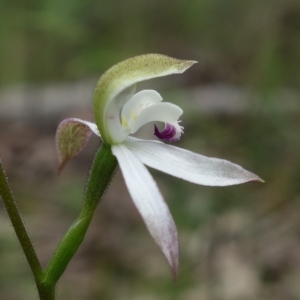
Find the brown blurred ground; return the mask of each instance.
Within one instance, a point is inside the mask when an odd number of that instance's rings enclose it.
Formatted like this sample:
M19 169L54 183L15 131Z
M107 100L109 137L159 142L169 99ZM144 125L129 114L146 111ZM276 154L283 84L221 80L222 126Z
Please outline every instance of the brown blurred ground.
M269 110L247 94L231 87L226 94L222 88L210 86L180 92L184 99L190 97L191 103L186 104L178 100L186 112L183 118L186 133L178 145L206 155L221 157L234 161L255 172L267 181L263 184L250 183L246 185L223 188L216 188L196 186L157 172L153 173L169 205L178 227L181 251L179 283L174 285L167 265L159 250L151 239L128 195L121 174L117 173L109 190L99 207L85 241L67 270L59 286L58 299L249 299L299 299L300 293L297 282L300 278L299 199L299 142L298 138L299 108L294 100L294 108L278 113L275 106ZM76 217L79 210L87 173L99 141L95 137L90 141L87 148L67 166L60 177L56 176L57 160L54 139L57 123L64 117L74 116L92 120L91 109L88 105L57 110L61 113L49 113L47 118L40 118L37 111L31 119L25 112L23 117L9 119L2 116L0 136L0 155L7 172L13 190L43 265L47 263L59 240ZM5 212L2 208L0 229L1 249L1 281L0 294L3 299L32 299L36 297L34 286L25 260L10 226ZM215 97L219 99L219 103L208 109L206 103ZM165 100L171 98L174 92L162 89ZM151 137L152 125L142 130L142 134ZM221 105L228 99L240 99L230 106ZM284 121L282 126L276 126L279 118ZM277 102L283 101L277 93Z

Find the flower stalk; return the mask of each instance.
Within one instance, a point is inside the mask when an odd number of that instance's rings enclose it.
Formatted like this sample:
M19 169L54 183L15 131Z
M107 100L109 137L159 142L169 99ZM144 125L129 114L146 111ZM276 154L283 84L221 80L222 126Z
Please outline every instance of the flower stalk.
M46 269L43 271L37 256L23 222L15 201L10 190L5 174L0 161L0 195L4 202L7 211L31 270L39 293L40 300L55 300L55 286L82 242L89 226L98 203L108 186L117 166L117 160L112 154L110 145L102 144L96 154L90 173L86 189L84 195L84 199L82 208L78 218L71 226L58 246Z
M3 200L6 210L10 219L26 258L31 270L39 291L40 293L40 281L43 275L43 272L35 250L27 232L22 219L15 200L10 189L7 178L0 160L0 195Z
M84 200L82 208L78 218L71 226L59 245L45 271L45 275L43 279L43 284L50 287L55 285L63 273L82 242L89 226L96 208L108 185L115 171L117 164L117 160L112 154L110 146L103 143L102 145L96 154L91 170L84 196Z

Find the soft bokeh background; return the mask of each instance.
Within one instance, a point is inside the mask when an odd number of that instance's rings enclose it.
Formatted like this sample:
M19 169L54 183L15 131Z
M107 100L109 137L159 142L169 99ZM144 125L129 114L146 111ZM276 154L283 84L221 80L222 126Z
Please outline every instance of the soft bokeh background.
M182 118L186 133L177 145L206 155L220 157L233 161L258 174L266 180L265 184L252 183L240 186L217 188L196 186L151 170L169 205L179 231L180 253L180 270L178 282L174 285L166 262L149 235L129 197L119 171L99 207L85 240L59 284L58 299L203 300L215 300L300 299L300 141L299 137L300 115L299 93L300 77L300 0L226 0L144 1L138 0L116 1L72 0L9 1L1 0L0 6L0 155L26 224L43 265L47 263L58 242L79 212L87 173L99 141L93 137L86 149L66 167L60 177L56 176L57 161L54 140L56 126L65 117L79 117L92 120L91 101L93 87L101 74L110 66L126 58L149 52L162 53L179 58L198 60L198 64L181 76L173 76L144 83L139 87L157 88L164 98L183 107L185 112ZM35 288L27 265L2 204L0 210L0 298L14 300L38 299ZM149 126L142 130L142 135L151 137L153 128Z

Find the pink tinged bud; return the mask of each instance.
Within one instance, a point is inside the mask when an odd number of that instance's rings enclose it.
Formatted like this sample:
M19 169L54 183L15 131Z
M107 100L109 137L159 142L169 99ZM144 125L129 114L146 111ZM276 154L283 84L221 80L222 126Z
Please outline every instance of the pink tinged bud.
M175 142L179 140L181 135L183 131L181 126L177 126L177 129L175 126L168 123L167 123L165 127L162 131L159 131L159 130L155 124L154 127L154 135L158 137L159 139L168 141L169 142Z
M58 173L60 173L67 162L79 153L84 147L88 141L90 137L92 132L91 128L84 123L89 123L87 122L70 118L71 119L66 119L62 121L59 125L57 129L56 136L56 145L58 153L59 159Z

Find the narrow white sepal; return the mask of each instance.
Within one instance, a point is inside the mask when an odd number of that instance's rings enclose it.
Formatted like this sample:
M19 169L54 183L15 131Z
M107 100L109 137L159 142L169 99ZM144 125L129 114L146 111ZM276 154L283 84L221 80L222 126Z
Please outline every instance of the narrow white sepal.
M173 275L176 280L177 270L178 272L178 243L176 226L168 208L153 178L147 169L131 151L123 144L121 144L112 146L112 152L117 158L126 184L133 201L141 215L151 235L159 246L170 264Z
M211 186L226 186L244 183L251 181L262 181L258 176L244 169L238 165L222 159L208 157L183 149L173 146L167 145L158 141L148 141L130 137L126 140L125 144L129 150L133 152L138 159L146 165L153 168L168 174L197 184Z

